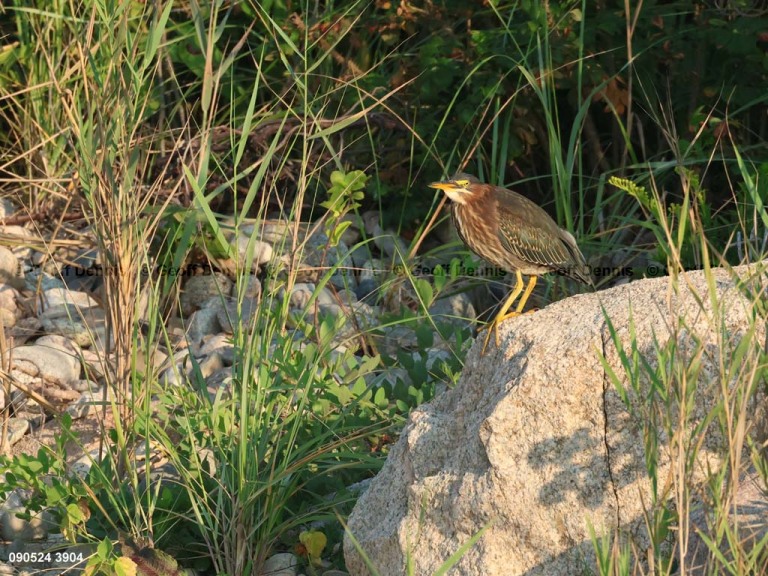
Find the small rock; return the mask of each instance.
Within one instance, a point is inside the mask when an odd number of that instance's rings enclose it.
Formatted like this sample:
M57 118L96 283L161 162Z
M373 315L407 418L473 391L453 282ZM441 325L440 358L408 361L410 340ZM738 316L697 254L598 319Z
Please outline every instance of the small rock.
M16 208L14 204L10 199L4 197L0 199L0 219L4 219L8 218L16 213Z
M196 351L205 337L221 332L222 327L218 319L219 310L222 306L221 301L221 297L217 296L210 299L203 304L201 308L195 311L192 315L189 321L186 332L189 345Z
M93 381L88 379L78 379L71 382L70 385L71 388L79 392L84 393L88 392L91 393L99 389L99 385Z
M37 367L37 373L29 375L42 377L45 381L52 382L67 387L73 381L80 378L80 362L78 357L51 346L33 344L35 345L14 348L12 355L12 364L16 365L18 361L24 361ZM24 372L26 368L19 364Z
M361 283L364 280L375 280L383 276L387 272L387 268L381 259L375 258L365 261L362 265L359 275Z
M258 299L261 297L262 289L261 283L259 279L256 275L252 274L247 277L246 286L242 289L244 297ZM238 292L238 285L234 284L230 295L237 298Z
M231 385L233 380L231 368L222 368L205 379L206 387L211 402L214 402L221 389L222 398L227 399L231 397Z
M70 470L81 478L86 478L94 462L98 462L99 454L99 449L97 448L88 453L84 454L70 465Z
M273 253L273 249L270 244L262 240L254 239L252 248L252 262L257 266L267 263L272 259ZM237 250L238 255L242 262L246 261L249 251L249 244L252 239L241 233L232 243L233 247Z
M438 299L429 309L429 313L436 321L441 320L460 325L465 326L475 320L477 316L475 309L469 297L466 293L457 293L447 297Z
M53 288L45 291L43 295L45 309L39 318L45 331L73 339L80 346L87 347L96 342L105 342L106 317L104 312L90 295L84 292L69 291L65 288Z
M0 324L5 328L11 328L15 326L17 320L16 316L13 311L8 310L4 308L0 308Z
M284 241L290 246L290 237L293 233L293 224L280 220L274 220L270 221L264 221L254 224L245 225L240 228L240 233L249 236L255 234L257 238L279 249Z
M221 358L225 366L231 366L234 360L234 348L231 335L222 333L203 338L203 344L200 348L200 354L207 355L215 351Z
M78 400L67 406L66 411L69 414L76 420L84 417L89 414L93 407L102 406L105 397L103 389L90 392L83 393Z
M359 301L364 301L370 304L374 304L379 296L379 285L377 281L372 278L367 278L360 281L355 291Z
M20 296L19 292L11 286L3 284L0 284L0 308L8 311L15 315L18 313L18 304Z
M408 252L408 248L402 239L393 232L384 230L380 224L380 216L378 212L374 211L369 211L362 214L366 232L384 256L397 258L398 261L406 256Z
M25 281L19 261L16 256L6 246L0 246L0 284L6 284L17 289L22 289L25 285Z
M343 215L339 223L347 222L351 223L342 234L341 239L347 246L352 246L360 240L361 236L361 232L364 227L363 219L358 215L353 213Z
M42 324L38 318L33 316L31 317L22 318L16 322L12 329L9 330L10 334L14 339L16 345L22 345L32 338L40 334L42 330Z
M70 338L81 347L102 346L106 340L105 315L103 310L95 308L90 310L94 313L87 315L88 323L84 322L82 318L78 316L69 317L63 316L52 317L40 316L42 327L45 332Z
M262 576L297 576L298 558L290 553L279 553L272 556L265 561L261 571Z
M366 262L371 260L373 257L369 242L364 244L361 244L350 249L350 258L353 266L358 269L362 268Z
M16 508L4 508L0 514L0 536L3 540L10 541L14 541L29 542L37 540L42 540L46 538L49 530L56 528L57 524L54 518L50 512L44 511L27 521L17 517L17 513L22 513L26 511L24 507Z
M17 443L30 429L30 423L26 418L12 417L8 419L8 428L6 442L11 446Z
M238 304L236 300L228 297L224 305L220 301L217 310L217 320L224 331L230 333L234 332L234 325L241 325L248 331L253 324L256 316L259 310L259 300L252 298L243 298L242 302Z
M232 283L227 276L219 272L214 272L210 274L192 276L186 280L180 299L182 312L186 317L190 315L213 297L219 297L230 294L232 289Z
M331 267L343 261L348 257L349 251L346 245L341 241L335 246L329 246L330 242L327 236L322 232L318 230L307 239L305 250L303 254L303 260L309 267Z
M61 287L48 289L43 292L44 314L51 315L63 315L75 313L80 309L98 307L98 302L91 297L88 293L73 291Z
M328 288L324 287L319 291L314 283L296 283L292 289L290 299L290 304L292 308L304 310L309 306L309 303L313 296L317 292L314 302L314 306L333 305L337 303L336 299Z

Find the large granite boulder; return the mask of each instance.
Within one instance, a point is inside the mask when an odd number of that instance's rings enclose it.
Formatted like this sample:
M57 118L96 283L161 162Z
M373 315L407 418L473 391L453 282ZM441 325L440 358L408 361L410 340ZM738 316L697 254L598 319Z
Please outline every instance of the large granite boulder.
M734 367L733 352L743 343L741 362L754 361L765 342L765 322L754 315L753 305L767 282L764 269L740 267L732 271L716 270L711 285L701 272L685 273L675 285L667 278L639 281L595 294L578 295L502 324L500 348L490 345L485 357L479 356L480 342L470 352L458 387L415 410L383 468L359 500L349 520L348 527L382 576L404 575L408 556L417 576L429 575L483 527L490 526L449 573L453 575L563 575L584 573L595 565L590 525L598 536L620 534L633 542L636 558L644 558L650 546L643 512L654 502L644 447L646 438L657 438L656 495L662 501L674 495L674 486L687 485L694 501L707 476L728 465L727 453L738 454L745 440L722 434L716 409L727 404L732 417L745 416L743 433L765 438L765 398L754 369ZM352 576L370 573L349 538L344 542L347 567ZM654 379L649 374L662 379L660 387L670 389L679 396L664 402L657 388L655 410L668 406L669 413L655 413L647 407ZM683 374L658 361L657 350L665 348L690 368ZM692 465L680 467L682 453L691 453L698 446ZM624 353L637 377L629 380L621 362ZM623 400L610 374L615 374L627 394ZM674 555L674 530L668 548ZM692 500L691 510L704 508ZM611 335L606 315L616 331ZM678 422L673 429L664 422Z

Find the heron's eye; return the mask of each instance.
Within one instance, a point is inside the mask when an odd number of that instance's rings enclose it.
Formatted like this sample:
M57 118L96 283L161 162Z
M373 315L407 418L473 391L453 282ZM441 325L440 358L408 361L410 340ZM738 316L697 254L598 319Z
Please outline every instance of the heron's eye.
M460 186L460 187L465 188L469 185L469 180L456 180L455 183Z

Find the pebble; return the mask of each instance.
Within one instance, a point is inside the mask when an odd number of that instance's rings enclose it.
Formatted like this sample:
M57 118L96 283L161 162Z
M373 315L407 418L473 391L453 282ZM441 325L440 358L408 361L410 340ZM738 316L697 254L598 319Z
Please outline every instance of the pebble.
M17 289L22 289L25 285L25 279L19 261L14 253L5 246L0 246L0 284L5 284Z
M222 303L220 299L217 306L217 319L219 324L224 331L228 333L234 333L236 326L241 326L246 330L250 330L254 324L255 318L259 311L259 300L252 298L245 298L239 303L234 298L228 298Z
M233 283L227 276L219 272L211 272L213 273L193 276L186 280L180 299L182 312L185 316L189 316L212 298L230 294L232 289Z
M290 553L278 553L267 559L264 563L261 574L263 576L296 576L299 562L297 557Z
M78 357L54 347L44 344L35 344L14 348L11 358L12 366L17 366L23 372L29 375L39 377L46 381L58 384L67 387L80 377L80 362ZM30 374L28 364L32 364L37 369L34 373ZM20 361L27 361L23 366Z
M12 417L8 421L8 429L6 439L8 445L14 445L30 430L30 423L26 418Z
M251 260L257 267L271 261L273 254L273 249L270 244L261 240L254 239L250 248L253 255ZM246 262L249 251L249 244L252 240L247 235L240 233L232 243L237 252L241 262Z
M49 530L57 528L57 523L51 513L44 511L33 517L28 521L18 517L16 513L21 513L25 512L25 507L4 507L0 513L0 538L6 541L17 542L27 542L43 540L47 537Z

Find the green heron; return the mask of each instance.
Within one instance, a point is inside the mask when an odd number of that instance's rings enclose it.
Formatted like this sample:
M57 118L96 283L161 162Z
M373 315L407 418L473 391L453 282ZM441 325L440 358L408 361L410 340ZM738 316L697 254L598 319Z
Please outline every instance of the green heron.
M519 193L497 186L481 183L477 178L460 172L450 180L432 183L429 187L441 190L452 200L452 216L460 238L473 252L493 264L516 274L516 285L491 323L481 353L485 353L492 331L499 346L498 326L506 319L520 315L535 286L538 275L554 272L588 284L593 284L586 262L573 237L568 231L561 229L543 209ZM513 302L523 293L514 311L508 312ZM522 277L523 273L531 277L526 287Z

